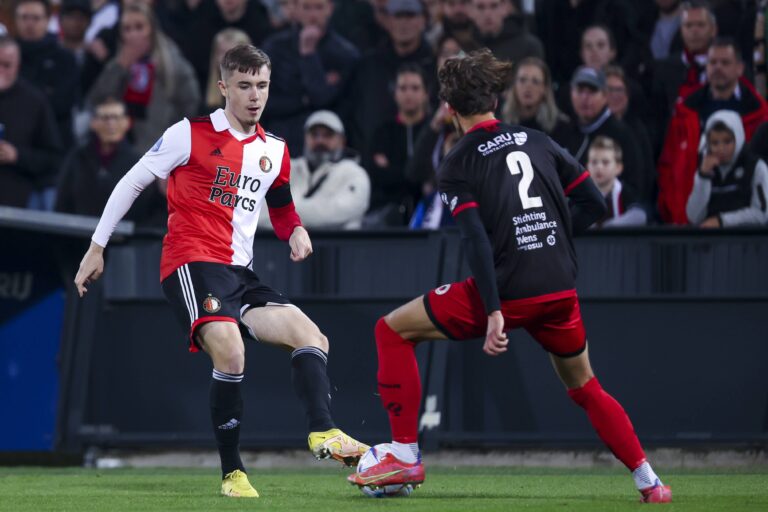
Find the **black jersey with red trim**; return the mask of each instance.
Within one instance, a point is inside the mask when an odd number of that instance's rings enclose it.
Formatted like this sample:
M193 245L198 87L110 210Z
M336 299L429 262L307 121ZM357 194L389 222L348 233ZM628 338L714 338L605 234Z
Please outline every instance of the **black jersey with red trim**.
M534 298L561 292L575 292L577 269L576 253L572 241L572 221L567 194L589 178L589 174L579 162L542 132L519 126L508 125L493 119L478 124L463 136L444 159L438 172L438 186L442 199L449 207L454 216L469 208L477 208L484 228L491 242L499 299L504 300Z

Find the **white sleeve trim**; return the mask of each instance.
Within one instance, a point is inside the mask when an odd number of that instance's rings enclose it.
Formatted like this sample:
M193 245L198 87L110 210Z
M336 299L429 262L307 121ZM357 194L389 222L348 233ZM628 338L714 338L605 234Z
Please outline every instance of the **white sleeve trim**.
M92 238L93 242L102 247L106 246L116 226L129 210L135 200L143 190L154 182L157 176L148 169L140 160L126 174L116 185L107 202L99 222Z

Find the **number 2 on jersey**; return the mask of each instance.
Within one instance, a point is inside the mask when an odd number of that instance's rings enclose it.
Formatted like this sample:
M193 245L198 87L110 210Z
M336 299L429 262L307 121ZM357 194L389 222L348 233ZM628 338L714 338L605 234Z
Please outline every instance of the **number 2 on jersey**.
M519 151L515 151L508 154L506 158L506 162L512 175L522 174L522 178L518 186L519 195L524 209L539 207L543 206L542 199L538 196L529 197L528 192L534 176L534 170L530 158L525 152Z

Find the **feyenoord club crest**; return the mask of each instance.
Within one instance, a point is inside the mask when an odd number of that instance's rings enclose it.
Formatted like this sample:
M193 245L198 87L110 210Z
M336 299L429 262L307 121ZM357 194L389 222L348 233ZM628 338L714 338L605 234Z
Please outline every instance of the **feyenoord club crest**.
M263 172L267 173L271 171L272 167L272 163L270 159L265 155L260 158L259 163L260 168Z
M221 307L221 302L218 298L214 297L210 295L203 301L203 307L206 312L211 313L215 313L219 311Z

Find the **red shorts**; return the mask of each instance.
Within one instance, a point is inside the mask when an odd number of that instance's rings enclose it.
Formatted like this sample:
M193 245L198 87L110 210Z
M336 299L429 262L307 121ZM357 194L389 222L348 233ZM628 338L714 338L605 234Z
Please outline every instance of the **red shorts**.
M561 357L571 357L581 354L586 347L586 335L581 316L576 290L569 290L530 298L501 301L501 311L505 321L505 330L523 328L548 352ZM462 282L445 285L431 291L423 297L428 316L437 328L450 339L463 340L485 337L487 327L487 316L482 300L473 277Z

